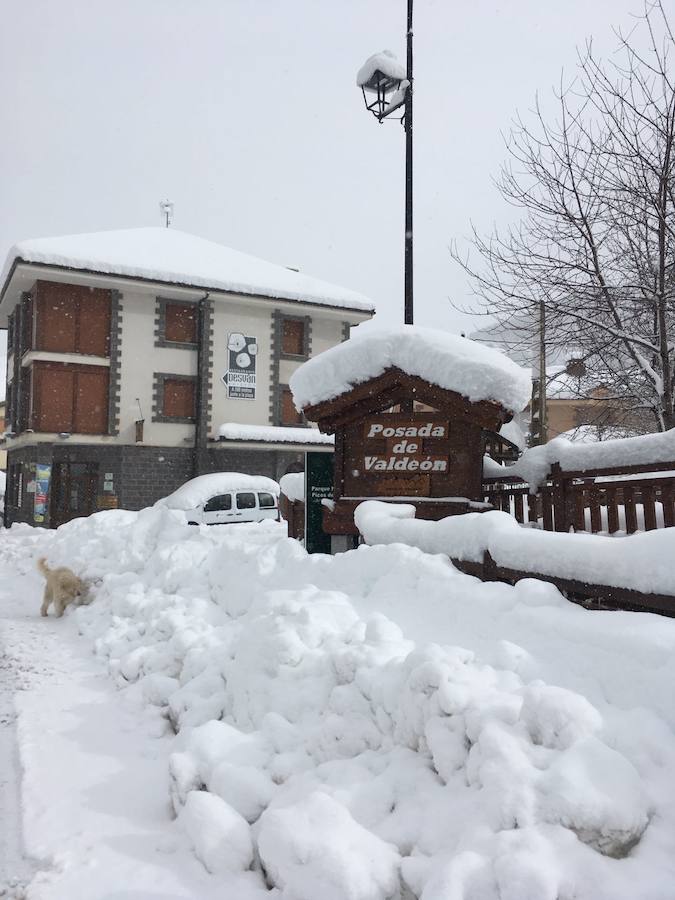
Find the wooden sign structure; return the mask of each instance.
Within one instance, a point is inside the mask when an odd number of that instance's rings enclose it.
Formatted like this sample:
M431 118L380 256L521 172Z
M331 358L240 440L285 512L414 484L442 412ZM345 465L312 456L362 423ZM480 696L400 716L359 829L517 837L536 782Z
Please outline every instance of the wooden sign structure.
M331 508L324 508L323 527L327 534L356 534L352 512L363 499L401 500L415 504L417 518L435 519L486 507L482 502L482 468L485 443L512 414L494 401L471 402L456 392L444 389L395 368L389 368L381 375L360 384L336 398L303 409L306 418L317 423L322 433L335 433L335 462L334 501Z

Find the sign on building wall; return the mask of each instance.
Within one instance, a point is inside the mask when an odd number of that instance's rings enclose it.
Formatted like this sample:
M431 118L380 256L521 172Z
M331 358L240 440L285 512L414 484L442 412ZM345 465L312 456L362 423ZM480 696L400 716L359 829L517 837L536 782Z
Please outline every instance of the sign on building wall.
M221 378L227 389L228 399L243 399L254 400L256 395L256 364L258 347L256 338L236 332L228 334L228 370Z
M334 466L334 458L333 453L307 452L305 458L305 547L308 553L331 553L331 537L324 532L322 527L323 507L322 500L333 500Z
M45 464L36 464L34 504L34 521L37 523L43 523L46 517L51 471L51 465Z

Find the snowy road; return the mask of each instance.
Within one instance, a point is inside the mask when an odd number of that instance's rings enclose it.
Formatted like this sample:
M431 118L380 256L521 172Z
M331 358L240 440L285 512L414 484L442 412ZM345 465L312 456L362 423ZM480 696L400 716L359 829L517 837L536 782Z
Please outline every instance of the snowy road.
M39 616L42 582L25 561L5 561L0 570L0 891L3 900L183 900L222 898L221 892L193 856L173 820L169 802L167 761L171 745L166 722L156 711L139 705L115 689L103 666L91 653L91 644L78 636L74 617L44 619Z

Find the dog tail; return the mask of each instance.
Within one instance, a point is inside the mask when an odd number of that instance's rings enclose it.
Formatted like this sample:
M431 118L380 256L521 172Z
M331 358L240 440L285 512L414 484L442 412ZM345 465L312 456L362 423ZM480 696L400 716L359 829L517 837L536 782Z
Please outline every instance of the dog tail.
M47 578L50 572L50 568L48 566L46 562L46 558L43 557L37 560L37 567L40 572L43 576L43 577Z

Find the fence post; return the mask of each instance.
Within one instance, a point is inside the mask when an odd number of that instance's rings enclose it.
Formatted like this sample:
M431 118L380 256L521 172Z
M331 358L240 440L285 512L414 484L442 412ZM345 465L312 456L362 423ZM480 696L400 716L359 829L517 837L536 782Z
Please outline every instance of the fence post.
M554 520L554 530L557 532L567 532L573 523L574 511L570 507L571 498L568 489L568 479L565 478L558 463L552 466L551 477L553 498Z

